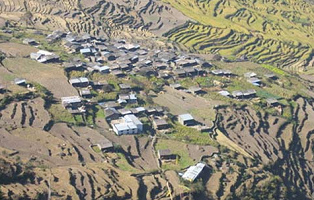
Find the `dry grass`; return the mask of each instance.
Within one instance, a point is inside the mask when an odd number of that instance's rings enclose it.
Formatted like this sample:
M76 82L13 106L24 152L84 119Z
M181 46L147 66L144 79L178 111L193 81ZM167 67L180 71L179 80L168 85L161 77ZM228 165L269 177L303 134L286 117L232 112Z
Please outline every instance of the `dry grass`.
M239 146L235 143L232 141L227 137L218 129L216 129L217 136L216 137L217 141L221 144L228 147L229 148L245 156L246 157L252 158L252 156L250 155Z
M195 119L210 126L211 126L216 114L214 109L213 109L215 105L221 104L223 102L211 100L211 101L205 99L201 97L195 96L181 91L175 90L168 86L164 86L165 92L158 94L158 96L154 98L154 102L159 105L167 107L170 109L171 113L177 115L187 113L192 113Z
M31 53L37 52L38 50L38 49L34 47L21 44L15 43L8 42L4 43L0 43L0 51L6 54L8 58L9 57L29 57Z
M13 73L6 76L20 77L25 78L29 82L36 82L45 87L54 94L55 97L59 98L65 96L70 96L77 95L77 91L69 84L63 70L60 66L52 64L42 64L28 59L22 58L10 58L4 60L4 66Z

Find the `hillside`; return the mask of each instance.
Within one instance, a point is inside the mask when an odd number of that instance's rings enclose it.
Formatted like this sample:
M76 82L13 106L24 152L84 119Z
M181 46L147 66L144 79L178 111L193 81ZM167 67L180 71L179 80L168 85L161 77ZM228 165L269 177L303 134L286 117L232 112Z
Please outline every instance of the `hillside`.
M188 23L172 30L164 35L173 40L186 45L192 49L206 53L215 53L219 52L223 55L239 57L244 55L256 62L268 63L282 67L288 70L301 70L305 69L309 66L313 66L313 48L314 6L307 2L295 0L283 1L268 1L260 0L254 1L238 0L234 1L224 0L205 1L199 0L185 0L181 1L173 0L164 0L168 3L198 23Z
M314 64L313 44L314 6L313 1L282 0L64 0L0 0L0 200L37 199L83 200L88 199L141 199L187 200L202 199L217 200L264 199L277 200L312 199L314 188L314 126L312 122L314 115Z
M85 0L46 1L42 0L32 0L26 2L22 0L4 0L0 2L0 18L31 27L36 27L37 29L52 30L58 29L63 30L68 30L79 33L88 33L99 36L115 36L125 29L130 32L138 30L137 34L147 34L153 36L146 31L148 30L159 35L176 26L185 23L188 18L178 11L161 2L152 0L130 1L111 1L97 0L93 1Z
M291 71L304 71L314 64L312 43L313 39L314 5L308 2L295 0L285 1L244 1L240 0L232 1L220 0L210 1L188 0L179 1L173 0L156 1L152 0L130 1L105 1L101 0L93 1L84 0L66 1L50 1L32 0L25 3L21 0L10 1L4 0L0 2L1 18L39 29L51 30L55 29L68 30L80 33L89 33L106 37L117 36L123 34L129 37L143 36L148 37L154 37L151 33L165 36L190 48L190 50L202 53L217 53L233 58L240 57L244 55L254 62L265 63L284 68Z

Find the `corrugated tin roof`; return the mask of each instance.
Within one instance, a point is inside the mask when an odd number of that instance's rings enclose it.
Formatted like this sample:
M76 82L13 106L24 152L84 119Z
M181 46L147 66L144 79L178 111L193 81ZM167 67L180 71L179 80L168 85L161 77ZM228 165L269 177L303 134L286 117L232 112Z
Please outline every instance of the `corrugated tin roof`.
M194 120L193 116L189 114L183 114L178 116L180 117L178 118L181 118L183 121Z
M188 180L192 182L197 178L202 171L204 169L205 165L204 163L199 163L195 166L193 166L189 167L187 171L183 174L182 178Z

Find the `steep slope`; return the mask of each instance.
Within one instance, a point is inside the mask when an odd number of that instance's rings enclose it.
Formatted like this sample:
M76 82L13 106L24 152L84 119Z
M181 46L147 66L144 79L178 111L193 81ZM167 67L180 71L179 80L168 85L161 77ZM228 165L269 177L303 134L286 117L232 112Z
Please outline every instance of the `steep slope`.
M123 1L99 0L95 1L81 0L52 1L36 0L27 1L17 0L4 0L0 2L0 17L7 20L11 20L27 26L33 26L39 29L47 29L56 30L54 29L68 30L79 33L89 33L93 35L103 35L107 36L116 35L126 28L131 33L133 29L146 32L148 30L160 35L178 25L185 23L188 19L182 13L161 2L152 0L132 1Z
M293 114L293 118L289 120L284 119L280 117L275 117L263 112L256 112L248 107L234 108L223 108L218 111L219 119L218 128L222 130L228 138L234 142L248 153L257 159L269 164L268 170L275 174L280 176L285 182L288 187L290 185L301 190L305 194L312 194L314 181L313 173L314 169L313 163L313 125L310 121L314 113L313 100L300 97L296 97L294 100L296 104L290 107Z
M187 16L197 21L199 24L188 23L183 26L174 29L164 35L174 40L185 44L193 50L199 50L202 52L219 52L224 55L235 56L245 55L258 62L270 63L290 69L302 70L313 63L309 63L313 58L313 48L312 46L314 22L314 5L301 1L292 0L286 1L266 1L260 0L254 1L238 0L234 1L224 0L205 1L201 0L185 0L181 1L171 0L164 1L181 11Z

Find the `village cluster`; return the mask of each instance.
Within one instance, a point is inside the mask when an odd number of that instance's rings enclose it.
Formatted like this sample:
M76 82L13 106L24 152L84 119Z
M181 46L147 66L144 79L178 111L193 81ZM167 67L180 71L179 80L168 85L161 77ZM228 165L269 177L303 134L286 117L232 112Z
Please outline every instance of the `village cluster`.
M79 35L69 32L55 31L46 37L49 43L60 41L69 54L78 55L78 58L66 61L61 61L60 57L52 52L41 50L37 52L31 53L30 58L41 63L62 62L65 72L78 71L84 71L92 73L111 74L122 81L118 84L119 92L115 100L96 103L104 110L106 120L115 134L119 135L144 133L145 126L140 118L144 116L150 120L153 127L156 131L165 132L171 127L164 108L157 106L143 107L138 105L138 95L140 91L134 90L131 85L123 81L130 75L139 75L148 77L152 76L166 80L172 80L171 88L196 95L207 93L198 85L187 88L182 87L179 81L181 78L192 77L203 77L209 74L229 78L235 75L230 70L220 69L212 69L213 65L203 59L185 54L184 55L176 53L174 49L166 49L162 51L157 49L150 49L122 40L109 41L105 39L92 37L88 34ZM61 98L61 103L64 108L73 115L78 114L84 114L87 110L86 106L93 94L93 91L101 91L110 85L106 80L91 80L87 77L70 77L68 81L71 85L77 89L80 96L66 96ZM177 117L177 121L182 125L192 127L202 131L209 131L210 128L197 122L190 113L183 113ZM257 92L253 89L247 90L231 91L229 92L224 90L217 92L223 96L238 99L254 98ZM182 176L182 178L193 182L201 172L205 165L199 162L196 166L191 166ZM247 72L244 75L248 82L255 86L262 87L263 83L254 72ZM167 149L157 151L158 156L160 160L172 160L177 157ZM113 145L109 140L96 144L103 152L113 149ZM30 45L39 45L34 39L24 39L22 43ZM13 81L18 85L27 85L27 80L18 78ZM278 105L277 99L267 99L268 105ZM270 79L278 79L274 74L265 74L264 76Z

